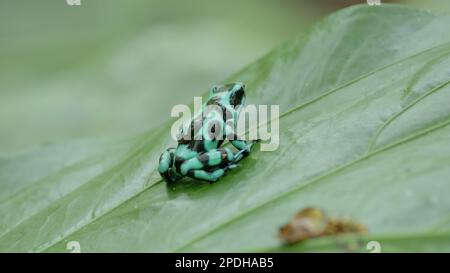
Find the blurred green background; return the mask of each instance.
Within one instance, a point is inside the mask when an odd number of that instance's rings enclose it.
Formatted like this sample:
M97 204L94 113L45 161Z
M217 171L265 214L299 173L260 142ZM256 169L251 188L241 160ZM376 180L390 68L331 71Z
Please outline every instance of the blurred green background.
M110 0L81 0L81 6L68 6L65 0L43 0L37 1L11 0L0 2L0 155L15 153L48 143L88 137L132 135L152 128L170 117L170 110L174 104L192 102L192 96L200 94L213 84L221 81L247 64L262 56L276 46L295 37L303 29L330 12L352 4L365 3L366 1L313 0L309 1L279 0L231 0L227 1L209 0L132 0L128 1ZM405 0L396 2L443 12L450 12L450 0L421 1L417 0Z

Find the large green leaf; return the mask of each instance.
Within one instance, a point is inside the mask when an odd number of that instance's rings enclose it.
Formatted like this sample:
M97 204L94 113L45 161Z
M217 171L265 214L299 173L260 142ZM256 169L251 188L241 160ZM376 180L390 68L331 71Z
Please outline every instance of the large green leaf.
M0 251L41 251L64 252L68 241L79 241L82 251L363 251L369 240L379 240L383 251L450 251L450 144L450 37L448 33L450 18L399 6L372 7L364 5L345 9L321 21L296 40L281 47L228 79L243 81L248 85L248 98L252 104L279 104L283 114L280 120L280 148L273 152L255 152L215 185L188 180L169 186L162 182L156 170L158 155L167 147L174 144L170 137L171 120L150 132L128 140L84 141L47 147L12 158L3 158L0 162L1 193L0 198ZM298 210L306 206L319 206L332 214L356 219L369 227L369 235L361 237L321 238L291 247L283 247L277 237L278 228Z

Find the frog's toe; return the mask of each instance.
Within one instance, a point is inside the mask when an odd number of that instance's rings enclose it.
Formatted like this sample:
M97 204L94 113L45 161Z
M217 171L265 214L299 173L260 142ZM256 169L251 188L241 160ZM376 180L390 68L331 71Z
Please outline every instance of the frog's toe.
M235 163L232 163L228 165L224 168L224 171L226 171L230 169L234 169L240 167L240 165Z

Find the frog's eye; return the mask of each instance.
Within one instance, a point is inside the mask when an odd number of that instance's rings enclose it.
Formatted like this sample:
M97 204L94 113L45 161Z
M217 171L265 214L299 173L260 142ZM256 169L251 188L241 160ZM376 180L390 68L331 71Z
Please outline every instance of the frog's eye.
M242 105L245 99L245 97L244 86L242 85L235 91L230 95L230 103L235 106Z

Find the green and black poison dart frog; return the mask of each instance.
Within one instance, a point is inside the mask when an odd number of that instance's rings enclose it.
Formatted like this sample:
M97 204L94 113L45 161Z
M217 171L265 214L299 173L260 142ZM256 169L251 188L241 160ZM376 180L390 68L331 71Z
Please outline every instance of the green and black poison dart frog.
M224 175L227 170L237 167L237 163L243 158L249 155L252 145L259 140L247 142L238 138L235 132L239 115L245 104L245 86L241 83L234 83L223 85L216 85L211 88L207 102L203 105L202 112L193 117L188 125L180 128L180 134L177 148L168 148L160 157L158 170L162 178L168 182L173 182L178 180L185 176L205 181L214 182ZM235 154L230 148L220 148L226 138L228 139L234 147L239 150Z

